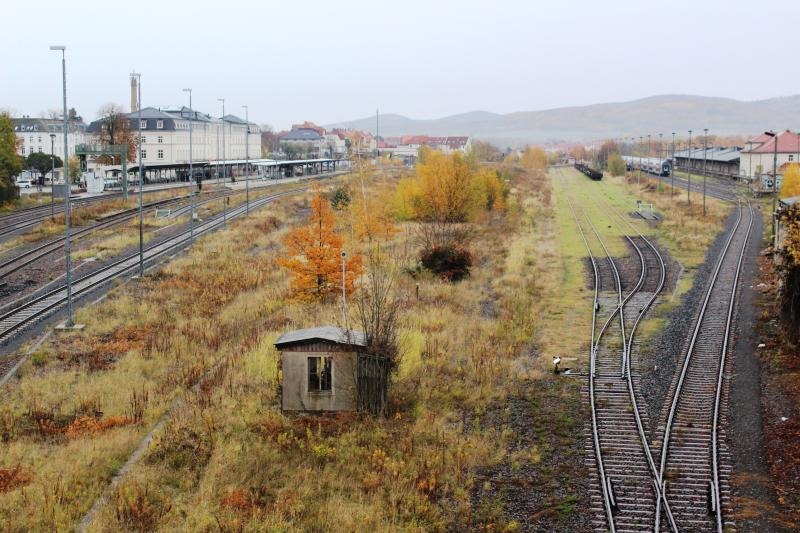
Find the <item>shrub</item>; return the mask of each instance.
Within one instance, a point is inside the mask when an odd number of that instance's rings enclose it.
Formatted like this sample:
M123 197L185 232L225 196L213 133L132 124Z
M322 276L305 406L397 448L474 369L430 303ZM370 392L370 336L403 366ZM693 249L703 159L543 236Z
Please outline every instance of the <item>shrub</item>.
M469 270L472 265L472 254L467 250L454 245L448 245L444 246L434 246L423 251L421 255L421 263L428 270L448 281L458 281L469 275Z

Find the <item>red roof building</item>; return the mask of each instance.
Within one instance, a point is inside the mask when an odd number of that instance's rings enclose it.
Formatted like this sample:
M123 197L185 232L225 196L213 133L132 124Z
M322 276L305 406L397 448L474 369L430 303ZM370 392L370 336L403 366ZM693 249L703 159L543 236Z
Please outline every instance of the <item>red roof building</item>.
M800 135L788 130L775 134L763 133L747 141L745 148L741 153L740 166L740 176L747 179L759 178L763 175L769 175L776 174L780 177L787 164L800 161Z

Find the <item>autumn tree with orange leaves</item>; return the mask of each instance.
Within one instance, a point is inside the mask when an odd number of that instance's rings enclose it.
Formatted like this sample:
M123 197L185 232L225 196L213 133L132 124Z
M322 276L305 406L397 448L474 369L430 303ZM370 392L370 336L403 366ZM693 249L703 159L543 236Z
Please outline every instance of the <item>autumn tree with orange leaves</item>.
M311 202L311 215L308 225L297 228L289 232L283 241L288 250L288 257L278 259L278 264L290 270L292 275L290 283L293 298L303 301L321 301L341 293L342 286L341 267L341 256L344 239L335 232L335 216L327 200L321 192L316 192ZM355 289L355 280L362 274L362 258L354 254L346 258L345 292L350 295Z

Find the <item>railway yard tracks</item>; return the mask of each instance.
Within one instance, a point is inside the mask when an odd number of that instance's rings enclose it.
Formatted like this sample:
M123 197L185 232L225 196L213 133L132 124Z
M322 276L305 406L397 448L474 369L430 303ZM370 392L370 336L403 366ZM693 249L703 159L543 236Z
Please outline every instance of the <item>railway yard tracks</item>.
M66 301L66 287L58 287L18 305L0 315L0 342L5 342L25 327L59 309ZM74 299L87 294L136 268L139 260L138 252L119 259L89 274L74 280L72 292ZM165 256L177 252L191 243L190 229L186 229L160 243L144 248L144 264L153 264ZM224 225L223 215L220 213L194 226L194 238L215 230ZM302 187L259 198L250 202L250 210L256 209L285 196L306 190ZM227 219L231 220L242 216L246 210L245 204L230 209L227 213Z
M64 212L64 200L58 200L54 202L17 210L0 216L0 239L5 239L21 231L29 229L53 216ZM113 193L85 198L79 198L71 200L72 209L78 209L99 202L122 198L122 193ZM145 195L150 193L163 191L163 189L144 190Z
M47 255L63 249L65 241L65 237L57 237L41 244L15 254L11 254L7 257L0 259L0 280L22 269ZM97 219L96 223L89 226L75 228L71 234L71 240L75 241L99 230L112 227L133 219L138 213L137 207L117 212ZM147 212L155 208L181 206L189 199L188 195L152 202L143 205L143 209ZM220 198L219 194L214 194L196 202L198 206ZM187 205L178 209L188 209Z
M736 296L744 251L750 236L754 213L751 206L739 203L736 207L738 214L708 282L703 304L695 316L692 337L676 362L676 374L657 427L652 428L639 385L642 362L636 331L650 308L656 304L666 280L666 265L657 247L628 220L627 215L616 212L611 206L594 202L616 226L630 253L625 265L611 255L608 245L585 210L571 199L566 199L588 256L594 287L587 395L591 413L591 424L587 431L587 454L590 458L593 528L597 531L731 531L736 527L728 517L731 508L729 479L731 468L725 441L726 389L731 360L726 357L732 332Z

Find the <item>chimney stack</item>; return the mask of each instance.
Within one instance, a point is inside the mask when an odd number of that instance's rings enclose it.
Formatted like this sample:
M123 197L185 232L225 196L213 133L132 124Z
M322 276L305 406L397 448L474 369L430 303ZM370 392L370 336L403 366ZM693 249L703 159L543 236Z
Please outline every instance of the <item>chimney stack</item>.
M130 103L131 113L138 111L138 106L139 106L137 94L137 79L134 75L130 77L131 86L131 90Z

